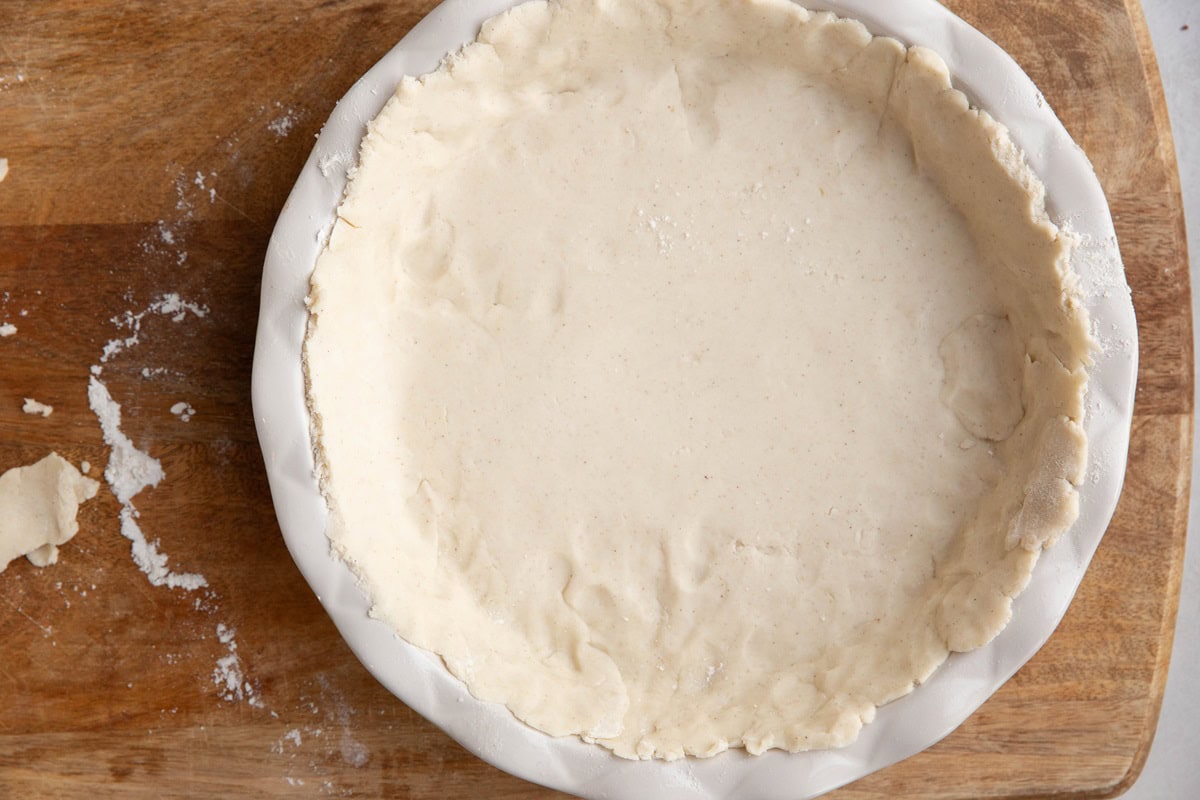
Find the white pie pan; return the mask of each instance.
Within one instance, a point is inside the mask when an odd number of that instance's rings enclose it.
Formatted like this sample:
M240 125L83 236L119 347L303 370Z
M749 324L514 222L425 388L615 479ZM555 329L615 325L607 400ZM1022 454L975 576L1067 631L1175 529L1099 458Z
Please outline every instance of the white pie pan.
M1008 127L1046 187L1051 217L1083 237L1076 265L1102 350L1092 371L1085 426L1089 440L1088 478L1081 490L1081 513L1076 526L1041 557L1028 588L1015 600L1013 622L989 645L967 654L955 654L917 691L882 708L853 745L839 750L791 754L774 751L754 758L737 749L706 760L688 759L670 763L625 761L572 737L555 739L523 725L502 706L476 701L434 656L401 640L386 623L368 617L369 602L347 565L332 555L324 531L328 511L316 483L301 362L309 276L333 220L366 126L392 94L401 77L433 71L445 55L474 39L482 21L516 4L511 0L446 0L426 17L349 90L328 120L278 220L266 256L253 376L253 408L275 507L286 543L299 568L357 657L390 691L481 758L521 778L588 798L791 800L814 797L923 750L955 729L1043 645L1062 618L1111 519L1123 482L1133 406L1137 355L1135 318L1105 197L1089 162L1018 65L996 45L933 0L825 0L805 5L863 21L873 32L934 49L947 61L957 87Z

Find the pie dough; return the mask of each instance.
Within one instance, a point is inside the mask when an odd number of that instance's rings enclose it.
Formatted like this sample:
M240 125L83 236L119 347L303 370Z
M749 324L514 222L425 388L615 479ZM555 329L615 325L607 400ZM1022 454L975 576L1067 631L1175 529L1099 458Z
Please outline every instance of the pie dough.
M1087 446L1081 426L1091 339L1070 263L1073 240L1046 217L1042 188L1003 128L951 87L945 64L932 52L871 35L861 24L777 0L569 0L523 4L485 24L478 39L427 77L405 79L370 128L328 243L313 272L305 354L311 415L332 546L358 574L377 615L410 642L436 653L477 698L506 704L519 719L553 736L578 735L628 758L710 756L729 748L802 750L847 745L881 705L910 692L952 652L978 648L1000 632L1041 551L1074 523Z
M58 546L72 539L79 528L76 518L78 505L95 496L99 487L98 482L83 476L74 466L54 452L32 465L11 469L0 475L0 573L14 559L24 555L36 566L46 566L57 562Z

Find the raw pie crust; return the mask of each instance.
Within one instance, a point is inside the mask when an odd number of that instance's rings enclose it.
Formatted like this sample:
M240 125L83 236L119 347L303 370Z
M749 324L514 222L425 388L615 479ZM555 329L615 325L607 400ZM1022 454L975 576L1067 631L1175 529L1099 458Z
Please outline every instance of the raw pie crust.
M429 76L404 79L368 133L330 239L312 277L306 359L309 399L333 546L358 574L378 615L408 641L436 653L477 698L506 704L519 719L554 736L576 734L628 758L710 756L729 748L802 750L847 745L881 705L910 692L952 652L981 647L1001 630L1041 551L1074 523L1087 446L1081 426L1091 338L1069 263L1073 241L1046 217L1042 188L1001 126L951 88L945 64L931 52L872 35L860 24L777 0L569 0L523 4L485 24L478 39Z

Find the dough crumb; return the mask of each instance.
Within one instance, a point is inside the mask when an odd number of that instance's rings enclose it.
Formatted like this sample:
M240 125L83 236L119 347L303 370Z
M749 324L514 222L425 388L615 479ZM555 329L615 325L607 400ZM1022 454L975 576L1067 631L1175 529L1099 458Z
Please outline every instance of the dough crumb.
M170 411L173 415L177 416L184 422L188 422L196 412L194 408L187 402L181 401L171 406Z
M26 397L22 408L23 412L30 415L41 415L43 418L48 417L53 413L53 406L42 403L32 398Z
M67 461L54 452L32 465L10 469L0 476L0 573L15 558L24 555L36 566L46 566L57 562L58 546L70 540L79 531L76 516L79 505L97 494L99 483L83 476Z
M0 337L8 337L16 334L17 330L16 326L10 323L5 323L0 326Z
M8 171L8 160L5 158L0 158L0 183L6 178Z

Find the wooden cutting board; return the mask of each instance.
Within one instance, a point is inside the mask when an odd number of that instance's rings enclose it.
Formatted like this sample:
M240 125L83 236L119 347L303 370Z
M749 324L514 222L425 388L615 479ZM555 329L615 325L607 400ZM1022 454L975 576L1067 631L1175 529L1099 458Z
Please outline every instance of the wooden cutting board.
M405 798L550 798L553 792L524 783L478 761L387 693L355 661L290 561L276 525L250 413L249 383L260 271L271 227L316 133L339 96L433 5L433 0L218 0L209 4L102 0L0 1L0 152L11 171L0 187L0 322L14 322L18 334L0 340L0 469L26 464L54 449L76 462L91 461L94 476L108 457L87 393L90 366L103 366L102 380L123 408L122 431L162 462L166 478L136 497L137 523L169 558L170 568L203 574L209 587L196 593L150 585L119 531L119 503L106 489L81 512L82 533L64 548L59 565L39 570L22 560L0 575L0 798L399 796ZM1139 320L1142 363L1126 488L1115 519L1061 629L1049 645L958 731L927 752L841 790L840 798L1112 797L1138 774L1152 738L1168 666L1187 515L1192 409L1192 323L1179 186L1163 96L1136 0L953 0L950 6L1014 54L1088 153L1110 198ZM171 292L208 309L176 320L151 305ZM21 414L22 397L54 405L53 416ZM135 335L101 365L106 342ZM169 409L184 401L196 411L188 422Z

